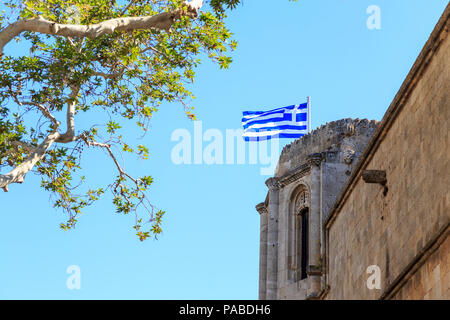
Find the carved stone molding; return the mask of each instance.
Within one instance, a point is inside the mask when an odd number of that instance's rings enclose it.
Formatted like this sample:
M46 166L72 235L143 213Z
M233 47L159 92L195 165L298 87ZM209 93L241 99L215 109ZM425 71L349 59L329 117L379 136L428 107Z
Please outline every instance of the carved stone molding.
M355 150L351 149L352 148L348 148L344 150L344 162L347 164L351 164L353 161L355 157Z
M343 126L343 132L345 136L351 136L355 135L355 127L354 123L348 123Z
M266 214L268 212L267 209L267 208L264 202L262 202L257 205L256 206L256 210L257 210L259 214Z
M310 203L308 189L307 191L306 187L301 191L300 191L295 201L295 214L299 214L304 208L310 207Z
M384 186L386 184L387 180L386 175L386 171L384 170L364 170L362 174L362 176L363 180L367 183L375 183L380 184Z
M320 153L316 153L308 156L307 162L299 166L291 171L287 174L277 179L278 188L283 188L288 185L296 181L310 173L311 166L320 166L320 163L324 160L324 156ZM271 178L266 181L266 185L270 188L269 183L274 183L268 181L275 178Z
M321 266L311 265L310 264L307 268L307 273L308 275L312 275L321 276L323 272Z
M372 183L379 184L384 187L383 188L383 195L386 196L388 192L386 173L386 171L384 170L364 170L362 173L362 179L367 183Z
M270 190L279 190L281 186L280 187L279 179L275 177L274 177L267 179L266 182L265 181L266 185L269 189Z
M307 159L307 163L311 166L320 166L321 163L323 159L323 155L320 153L316 153L309 155Z
M308 174L310 171L310 167L308 163L306 163L296 168L286 175L280 178L280 187L284 187L288 185L293 182L297 181L301 178Z

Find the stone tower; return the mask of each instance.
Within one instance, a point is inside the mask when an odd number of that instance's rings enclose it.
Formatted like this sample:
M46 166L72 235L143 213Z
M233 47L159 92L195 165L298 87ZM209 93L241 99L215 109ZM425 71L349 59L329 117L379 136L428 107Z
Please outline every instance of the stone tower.
M364 150L378 123L376 121L344 119L326 124L288 145L282 151L274 177L266 181L269 191L265 201L257 205L256 209L260 214L260 260L259 299L309 299L317 297L322 287L322 263L324 255L324 244L322 225L342 188L350 175L354 166Z

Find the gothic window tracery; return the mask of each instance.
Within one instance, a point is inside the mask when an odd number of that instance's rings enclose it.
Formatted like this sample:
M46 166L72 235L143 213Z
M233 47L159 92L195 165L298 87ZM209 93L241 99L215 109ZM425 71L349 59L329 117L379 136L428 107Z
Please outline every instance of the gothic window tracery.
M296 214L298 214L302 211L301 210L308 206L308 194L306 190L304 190L298 195L296 203Z

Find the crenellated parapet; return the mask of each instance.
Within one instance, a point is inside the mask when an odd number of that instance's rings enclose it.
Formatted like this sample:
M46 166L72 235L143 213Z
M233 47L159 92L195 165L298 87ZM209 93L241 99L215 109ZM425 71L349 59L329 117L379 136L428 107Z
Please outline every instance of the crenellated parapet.
M314 130L309 134L302 137L285 146L281 154L275 175L277 177L281 177L301 165L307 162L310 155L318 153L322 154L323 158L326 162L343 163L350 165L355 163L355 159L361 155L365 146L377 127L379 122L374 120L360 119L352 119L348 118L327 123Z

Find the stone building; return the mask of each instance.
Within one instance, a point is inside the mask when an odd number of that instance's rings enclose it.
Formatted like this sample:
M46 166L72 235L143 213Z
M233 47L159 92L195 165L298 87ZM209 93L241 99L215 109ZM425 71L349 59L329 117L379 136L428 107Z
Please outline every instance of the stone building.
M450 141L449 130L450 108L450 40L448 36L450 24L450 4L443 14L381 122L346 119L329 123L285 147L280 157L274 177L267 180L268 194L265 201L255 206L260 215L260 256L259 299L450 299Z

